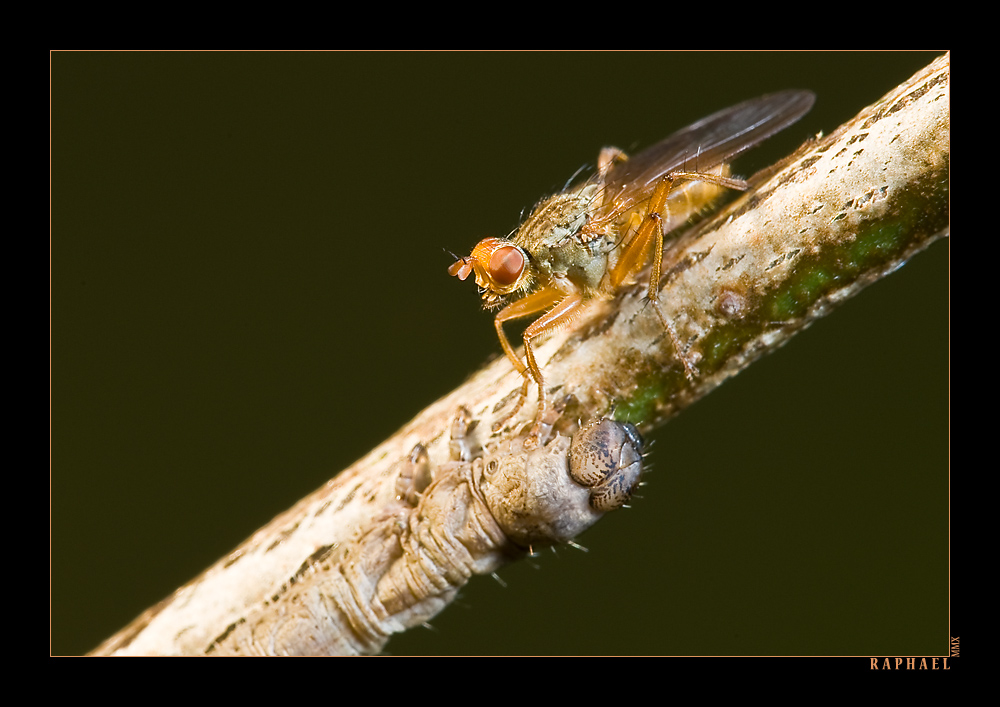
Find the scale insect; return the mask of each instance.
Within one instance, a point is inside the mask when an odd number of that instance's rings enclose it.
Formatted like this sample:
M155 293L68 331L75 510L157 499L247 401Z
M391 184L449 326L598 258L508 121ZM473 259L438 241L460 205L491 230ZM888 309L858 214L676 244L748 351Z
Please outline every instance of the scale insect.
M718 112L677 132L631 158L615 147L605 147L599 154L596 173L585 182L542 200L510 238L483 238L468 255L451 264L447 272L463 281L473 273L486 309L500 309L493 320L502 349L524 380L514 407L494 427L498 431L525 405L531 381L538 387L538 408L527 444L537 444L541 423L550 407L542 373L534 355L533 342L539 336L571 322L590 300L611 298L650 264L648 299L669 336L688 377L693 379L698 373L678 343L674 327L657 305L665 236L711 203L724 189L747 190L747 182L729 176L728 161L795 122L810 109L816 97L808 91L788 91L761 96ZM538 316L523 332L524 358L518 356L502 328L505 321Z

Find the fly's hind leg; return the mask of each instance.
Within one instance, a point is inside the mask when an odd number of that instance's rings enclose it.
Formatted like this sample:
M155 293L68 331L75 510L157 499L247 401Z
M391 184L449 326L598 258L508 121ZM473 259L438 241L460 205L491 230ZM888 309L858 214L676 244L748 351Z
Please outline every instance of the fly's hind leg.
M698 372L681 347L675 326L662 312L659 306L659 283L662 272L664 237L663 229L664 217L668 215L667 198L681 181L701 181L736 190L744 191L749 187L745 181L708 173L688 172L672 172L663 176L650 198L648 210L633 238L625 245L616 265L611 272L611 285L615 290L629 277L641 270L649 259L649 252L652 247L652 261L647 298L668 334L677 356L683 365L688 379L692 381Z

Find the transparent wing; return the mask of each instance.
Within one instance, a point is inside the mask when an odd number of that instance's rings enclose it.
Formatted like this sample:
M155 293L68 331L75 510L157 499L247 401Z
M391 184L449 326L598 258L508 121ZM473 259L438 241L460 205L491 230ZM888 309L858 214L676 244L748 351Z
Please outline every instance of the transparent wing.
M616 210L628 205L637 203L648 197L662 176L672 171L707 171L725 162L797 121L812 107L816 96L808 91L793 90L765 95L722 110L684 128L636 155L614 166L605 179L605 210Z

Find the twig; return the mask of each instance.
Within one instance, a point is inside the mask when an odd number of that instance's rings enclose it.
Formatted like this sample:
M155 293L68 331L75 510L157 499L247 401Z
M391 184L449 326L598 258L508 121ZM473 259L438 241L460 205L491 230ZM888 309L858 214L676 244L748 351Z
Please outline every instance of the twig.
M674 322L686 356L700 371L694 382L689 381L657 318L644 307L641 284L610 303L597 303L578 327L556 334L539 349L539 357L554 395L573 397L560 425L590 419L615 408L616 417L652 426L675 414L757 358L785 343L792 335L948 232L949 64L944 56L829 136L803 148L759 188L668 248L661 298L664 314ZM499 359L427 410L373 452L267 526L229 556L100 647L97 654L143 645L141 652L171 653L209 646L250 611L255 611L321 549L357 536L396 496L397 466L417 443L426 444L432 467L441 469L449 458L449 429L459 407L467 406L476 420L475 443L487 443L490 426L521 382L504 359ZM177 609L189 607L195 586L199 601L218 609L217 618L190 624ZM534 412L529 407L502 435L514 441ZM220 594L205 599L204 578L219 577ZM160 642L143 643L137 639L155 627ZM179 623L160 625L168 617L181 617ZM367 502L340 503L347 498L365 498ZM252 564L254 557L267 558L263 565Z

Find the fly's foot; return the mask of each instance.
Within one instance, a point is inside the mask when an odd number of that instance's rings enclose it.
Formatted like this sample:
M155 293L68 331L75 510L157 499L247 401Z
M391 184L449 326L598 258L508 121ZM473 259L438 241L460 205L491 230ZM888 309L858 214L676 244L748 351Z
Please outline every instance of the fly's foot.
M648 298L647 301L652 307L668 335L677 357L683 366L686 376L689 381L694 381L699 372L689 356L682 349L676 329L673 323L664 315L659 306L658 300Z
M524 376L524 380L517 401L511 411L495 422L492 427L493 432L499 432L522 408L527 398L530 380L528 376Z
M528 450L535 449L540 445L545 446L551 438L556 423L560 418L569 403L576 398L571 394L566 394L550 406L539 409L535 422L524 444L524 448Z
M590 490L590 505L596 511L605 512L619 508L626 504L639 484L642 472L642 437L634 426L629 423L622 423L606 418L599 418L582 427L573 437L569 455L570 476L578 483Z
M529 433L524 442L524 449L529 451L536 449L541 445L545 444L551 432L553 425L560 415L560 413L550 408L544 408L540 405L538 413Z

